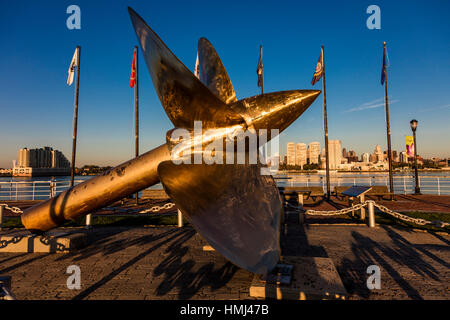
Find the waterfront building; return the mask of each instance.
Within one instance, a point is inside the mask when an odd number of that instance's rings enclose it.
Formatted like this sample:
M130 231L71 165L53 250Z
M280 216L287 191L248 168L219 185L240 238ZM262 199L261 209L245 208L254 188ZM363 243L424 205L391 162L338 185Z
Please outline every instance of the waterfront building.
M295 143L293 142L289 142L287 145L287 160L286 164L292 166L296 165L295 164Z
M54 150L50 147L42 147L44 148L34 149L23 148L18 151L18 159L13 168L13 176L28 176L61 175L66 175L70 174L70 163L61 151Z
M408 156L406 152L404 151L403 150L400 154L400 162L403 163L408 163Z
M361 159L363 163L369 163L370 161L370 155L368 153L364 153L361 155Z
M399 156L396 150L393 150L392 153L392 161L395 162L399 162Z
M337 169L338 167L341 163L342 156L341 141L339 140L330 140L329 143L329 165L330 169Z
M308 153L307 155L309 160L309 164L319 164L319 158L321 150L320 147L320 142L310 142L308 148Z
M349 150L351 151L346 152L346 157L343 158L346 158L348 161L348 163L357 162L358 162L358 157L355 151L353 150Z
M372 162L383 162L385 158L380 146L381 145L376 145L373 155L374 155L376 160Z
M300 166L303 170L303 166L307 163L307 147L305 143L298 143L296 144L295 157L295 165Z

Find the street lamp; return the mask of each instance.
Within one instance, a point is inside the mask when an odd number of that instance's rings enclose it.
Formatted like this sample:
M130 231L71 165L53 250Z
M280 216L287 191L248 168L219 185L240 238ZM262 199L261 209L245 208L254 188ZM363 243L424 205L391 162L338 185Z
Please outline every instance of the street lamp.
M410 121L410 125L413 132L414 146L414 157L415 177L415 193L416 195L421 194L420 191L418 176L417 159L417 151L416 134L416 130L418 125L418 121L414 119Z

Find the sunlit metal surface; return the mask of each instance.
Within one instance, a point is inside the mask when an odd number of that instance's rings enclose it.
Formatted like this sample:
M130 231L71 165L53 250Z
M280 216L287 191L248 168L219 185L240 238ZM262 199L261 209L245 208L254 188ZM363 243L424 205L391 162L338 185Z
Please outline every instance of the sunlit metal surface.
M314 101L320 93L320 90L293 90L289 91L285 91L269 93L248 98L238 101L229 107L241 115L245 119L248 126L253 126L256 130L267 129L269 134L271 129L278 129L280 134L283 131L303 113ZM268 139L270 140L270 135Z
M21 219L24 226L31 231L38 233L52 229L68 221L74 220L96 210L106 206L127 196L137 192L159 182L159 178L157 172L157 167L159 163L166 160L170 160L170 155L168 147L164 144L136 158L126 162L98 176L92 178L69 189L50 199L28 209L21 215Z
M161 40L139 15L131 9L129 9L131 19L142 48L143 54L155 88L161 102L169 118L176 127L187 128L192 127L195 120L202 121L203 127L218 127L231 125L244 122L242 118L236 113L229 109L229 107L207 88L167 47Z
M166 191L171 198L176 200L177 206L206 240L217 250L232 262L252 272L264 274L278 262L280 253L279 242L279 233L281 209L281 200L273 178L269 176L260 176L260 166L253 165L176 165L168 160L159 165L158 171Z
M189 219L194 226L211 245L236 265L256 273L264 273L274 267L279 258L279 233L281 202L276 186L271 176L261 176L261 164L252 165L250 154L252 150L246 147L243 152L247 155L243 164L236 164L237 152L233 164L207 164L208 143L217 140L229 141L229 136L241 131L257 132L263 130L277 129L281 132L303 113L321 92L312 90L295 90L271 93L236 101L233 88L220 59L211 44L205 39L200 41L203 68L206 74L207 87L186 68L137 14L129 8L130 16L141 45L152 80L163 107L175 127L184 129L188 135L182 139L172 138L173 129L166 134L167 143L68 190L51 199L29 209L22 214L22 222L27 229L37 232L43 232L60 225L69 220L74 220L107 205L161 181L165 189L175 203ZM179 146L188 157L201 155L201 164L174 164L173 152ZM200 136L192 137L195 120L203 122ZM226 154L219 154L219 159Z
M201 77L201 81L218 97L227 104L237 101L235 91L224 66L215 49L207 39L202 37L198 42L198 49Z

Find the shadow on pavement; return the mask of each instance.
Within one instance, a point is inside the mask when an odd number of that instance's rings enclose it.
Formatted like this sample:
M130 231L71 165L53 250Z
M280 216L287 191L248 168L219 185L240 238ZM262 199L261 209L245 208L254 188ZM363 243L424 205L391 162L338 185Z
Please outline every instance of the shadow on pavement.
M75 296L73 300L83 299L105 284L119 274L136 263L162 246L172 241L176 241L178 238L183 240L182 242L186 241L194 235L195 231L189 228L184 228L180 229L173 229L157 235L150 235L141 237L127 242L121 241L122 245L122 249L127 246L134 245L141 245L150 243L158 240L162 240L143 252L139 254L104 277ZM105 249L108 250L118 250L119 246L117 244L112 247ZM98 250L102 250L100 247Z
M379 266L381 270L381 285L383 290L383 273L385 272L402 288L404 292L410 299L421 300L423 298L407 279L397 269L390 260L403 267L407 267L414 273L422 277L429 278L435 281L444 281L439 276L439 271L429 263L424 260L422 254L423 254L448 268L450 265L427 250L426 247L433 248L437 250L448 250L449 248L443 245L416 245L411 243L390 227L384 226L382 227L393 241L388 245L382 244L353 230L352 235L355 241L352 245L351 249L356 259L352 260L345 258L338 268L345 286L349 292L363 298L368 298L373 292L367 288L366 281L369 275L366 272L368 266L373 265Z

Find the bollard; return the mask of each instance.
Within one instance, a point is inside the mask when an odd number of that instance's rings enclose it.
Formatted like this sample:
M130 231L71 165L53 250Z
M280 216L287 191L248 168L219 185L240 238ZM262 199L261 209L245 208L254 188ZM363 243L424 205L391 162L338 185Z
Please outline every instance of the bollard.
M349 197L348 202L348 206L351 207L353 206L354 200L353 202L353 197ZM353 217L355 216L355 212L353 209L351 212L351 216Z
M303 224L304 222L304 212L303 208L304 200L304 194L302 193L298 193L298 214L299 224Z
M363 222L365 219L365 209L363 206L360 210L360 218ZM361 194L360 197L360 202L362 205L365 201L365 197L364 194Z
M375 226L375 216L374 203L373 201L369 201L368 204L368 210L369 214L368 225L370 228L374 228Z
M298 196L298 200L299 208L300 206L303 210L304 198L303 193L299 193L297 194Z
M181 212L178 208L177 212L178 214L178 226L179 228L183 227L183 217Z
M0 204L0 231L2 231L3 223L3 217L6 205L4 204Z
M86 217L86 229L88 229L92 228L92 214L87 214Z

